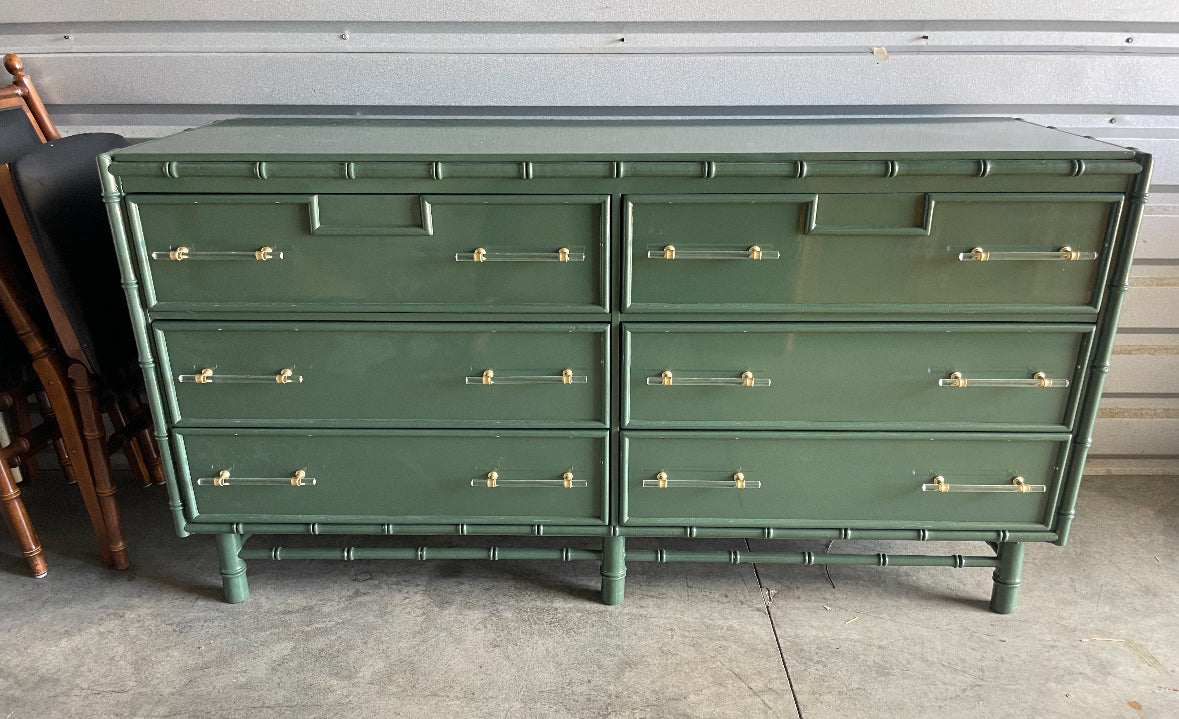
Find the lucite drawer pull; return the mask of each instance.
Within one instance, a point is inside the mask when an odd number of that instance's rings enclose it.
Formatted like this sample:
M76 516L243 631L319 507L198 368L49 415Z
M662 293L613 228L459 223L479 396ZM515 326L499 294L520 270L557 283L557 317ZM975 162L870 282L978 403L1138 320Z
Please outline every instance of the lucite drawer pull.
M489 488L510 487L542 487L573 488L583 488L588 487L588 480L575 479L572 472L564 472L560 478L544 479L500 479L498 472L493 470L483 477L473 478L469 485L473 487L485 487Z
M177 382L206 384L213 383L275 383L279 384L302 383L304 378L300 375L295 375L290 368L283 369L274 374L262 375L215 374L213 369L207 367L197 374L177 375Z
M305 470L300 469L288 477L265 478L245 477L240 478L236 477L231 478L229 470L221 470L216 477L204 477L196 479L196 484L204 486L210 485L219 487L230 486L293 486L297 487L306 486L312 486L316 484L316 479L312 477L307 477Z
M720 480L690 479L670 479L666 472L661 471L652 479L643 479L642 488L716 488L755 489L761 488L761 481L747 480L742 472L736 472L730 479Z
M767 378L755 378L752 372L744 371L737 377L676 377L671 370L665 370L658 376L649 376L646 381L647 386L671 386L675 385L690 386L725 386L766 387L771 386L772 382Z
M949 377L938 380L938 387L953 387L957 388L972 387L1019 387L1042 388L1068 388L1071 382L1067 379L1056 379L1047 377L1044 372L1037 372L1030 378L967 378L961 373L956 371L951 373Z
M743 250L678 250L672 245L667 245L661 249L649 250L647 254L648 259L682 260L776 260L780 258L780 254L777 250L764 249L759 246L755 245Z
M541 261L570 262L580 262L585 260L585 253L572 251L564 247L552 252L489 252L484 248L480 247L471 252L460 252L455 254L455 260L461 262L498 262Z
M980 247L975 247L972 251L958 254L959 261L1079 261L1083 260L1089 261L1098 259L1098 253L1086 251L1075 251L1071 247L1065 246L1056 251L1039 252L1035 251L987 251Z
M1046 485L1029 485L1022 476L1017 476L1012 479L1010 484L982 485L960 484L949 484L943 476L939 475L932 478L932 483L922 484L922 491L926 492L995 493L1043 493L1047 491Z
M465 378L465 384L471 385L512 384L583 384L588 382L588 377L583 375L574 375L573 370L568 368L556 375L496 375L492 369L488 369L478 376L469 376Z
M274 259L283 260L284 256L283 252L275 250L271 247L265 246L255 251L218 251L196 252L185 246L180 246L167 252L152 252L150 256L152 260L169 260L173 261L194 260L243 260L266 261Z

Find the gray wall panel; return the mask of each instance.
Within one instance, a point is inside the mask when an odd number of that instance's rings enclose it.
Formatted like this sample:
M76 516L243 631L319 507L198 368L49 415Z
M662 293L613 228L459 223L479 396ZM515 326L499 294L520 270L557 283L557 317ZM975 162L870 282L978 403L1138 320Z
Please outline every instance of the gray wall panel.
M964 3L850 0L836 4L651 0L641 3L582 3L569 0L443 1L291 0L281 3L162 1L136 4L136 15L119 14L96 0L59 0L6 8L0 23L0 50L20 53L65 133L105 129L143 138L240 115L404 116L463 115L787 116L1013 116L1151 152L1156 158L1153 195L1144 218L1123 333L1119 337L1093 453L1112 455L1179 455L1179 378L1175 378L1179 331L1179 3L1174 0L970 0ZM872 55L872 47L887 48L887 61Z

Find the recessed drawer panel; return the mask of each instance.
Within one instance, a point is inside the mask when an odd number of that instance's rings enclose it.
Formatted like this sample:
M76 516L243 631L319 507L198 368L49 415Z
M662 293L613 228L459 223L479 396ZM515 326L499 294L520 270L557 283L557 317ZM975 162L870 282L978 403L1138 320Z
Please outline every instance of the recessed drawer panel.
M319 431L294 433L277 431L180 430L176 434L182 490L188 493L201 521L306 521L361 520L416 522L447 522L601 524L606 522L606 438L604 433L512 432L497 435L473 432Z
M811 323L807 324L630 324L625 325L624 355L627 367L624 420L630 428L821 428L1062 430L1072 425L1080 366L1087 354L1092 329L1086 325L902 324Z
M290 311L427 311L502 312L605 311L609 197L602 196L249 195L139 196L127 200L142 267L148 305L155 308Z
M767 527L987 528L1049 529L1059 488L1058 481L1067 441L1067 435L1006 435L815 433L666 433L624 432L622 520L626 524L725 525Z
M607 424L606 360L608 353L607 325L518 325L514 324L201 322L157 322L155 326L173 421L181 425L314 426L519 426L600 427Z
M1102 253L1116 224L1122 197L1108 194L895 194L627 196L624 203L625 273L624 308L639 311L834 312L948 313L985 311L1095 315L1107 259Z

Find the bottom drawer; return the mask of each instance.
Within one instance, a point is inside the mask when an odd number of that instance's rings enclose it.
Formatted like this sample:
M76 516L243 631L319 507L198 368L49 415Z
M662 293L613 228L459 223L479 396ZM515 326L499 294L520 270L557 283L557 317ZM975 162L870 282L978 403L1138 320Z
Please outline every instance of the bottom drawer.
M190 511L202 521L347 521L605 524L607 439L604 432L443 432L326 430L307 432L271 430L238 431L187 429L174 433L182 488ZM302 486L292 486L292 476L303 471ZM494 472L494 487L489 486L488 475ZM229 477L216 481L223 470Z
M621 513L623 524L883 528L951 528L1040 530L1050 527L1069 439L1063 435L800 433L774 432L743 434L689 432L679 433L624 432ZM943 477L949 491L937 491L934 477ZM1031 491L1024 493L1012 480L1021 476Z

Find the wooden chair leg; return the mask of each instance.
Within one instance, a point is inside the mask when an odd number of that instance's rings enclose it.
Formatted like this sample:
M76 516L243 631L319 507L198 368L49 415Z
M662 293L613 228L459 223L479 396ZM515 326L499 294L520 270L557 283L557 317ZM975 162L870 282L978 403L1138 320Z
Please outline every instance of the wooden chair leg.
M32 429L32 423L28 398L23 392L17 392L12 395L13 405L10 415L13 428L17 435L27 435ZM39 477L39 463L35 455L31 455L24 458L22 465L22 472L24 477L31 481L36 481Z
M165 484L165 479L162 460L156 441L151 432L151 423L136 435L136 440L147 464L151 476L155 484L161 485ZM127 393L122 397L129 416L135 417L146 412L141 402L133 393Z
M33 575L39 579L47 574L47 566L42 547L20 496L20 492L8 465L7 458L0 453L0 511L28 564Z
M123 569L129 567L129 559L119 510L114 498L116 490L111 478L109 458L106 445L106 435L96 394L96 387L90 373L80 364L75 363L70 366L68 373L73 388L81 424L81 435L85 444L87 460L105 531L106 546L110 555L109 567Z
M124 436L121 447L127 457L132 474L140 484L146 487L151 485L153 481L148 469L143 452L133 436ZM127 416L117 398L110 396L102 403L116 435L123 435L127 425Z
M58 460L59 465L69 484L74 484L78 482L70 455L65 442L60 436L54 442L54 447ZM45 392L41 391L36 394L37 404L42 417L49 421L56 421L56 414Z

